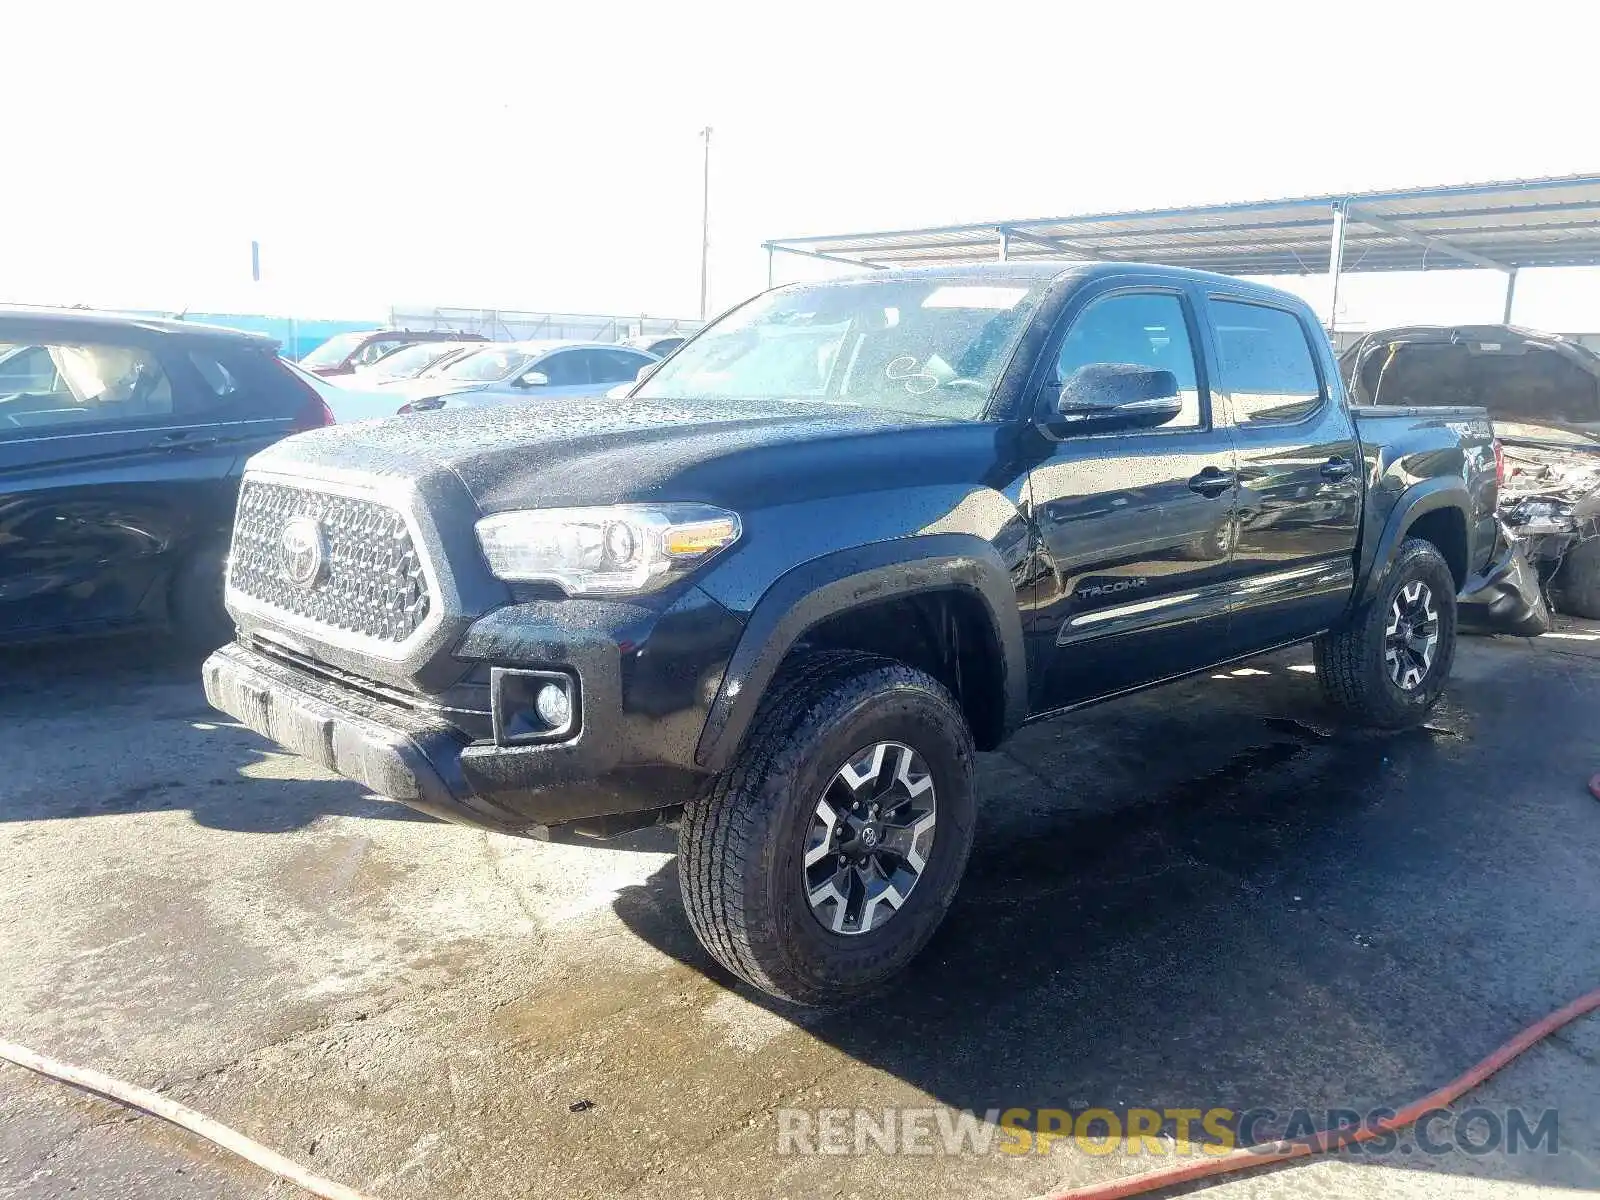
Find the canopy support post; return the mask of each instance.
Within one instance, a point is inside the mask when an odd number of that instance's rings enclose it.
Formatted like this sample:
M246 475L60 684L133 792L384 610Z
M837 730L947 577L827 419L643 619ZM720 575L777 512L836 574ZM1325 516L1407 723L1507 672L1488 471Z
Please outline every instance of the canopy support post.
M1335 331L1338 311L1338 298L1345 232L1346 214L1346 201L1335 201L1332 206L1333 216L1329 263L1330 295L1327 322L1327 328L1330 335Z

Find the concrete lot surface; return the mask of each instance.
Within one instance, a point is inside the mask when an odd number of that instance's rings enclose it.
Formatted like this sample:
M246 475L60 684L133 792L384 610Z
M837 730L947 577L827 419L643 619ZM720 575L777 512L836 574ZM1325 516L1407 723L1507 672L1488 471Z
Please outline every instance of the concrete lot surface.
M968 878L946 927L899 988L869 1007L824 1017L787 1010L732 982L697 948L679 908L670 830L595 849L520 841L420 819L285 755L206 708L192 663L127 643L15 652L0 658L0 1037L161 1090L344 1182L389 1200L476 1197L1017 1197L1148 1168L1152 1158L1058 1145L1052 1154L778 1154L779 1110L918 1108L1306 1109L1395 1107L1460 1072L1527 1023L1600 983L1600 808L1585 783L1600 767L1600 630L1569 624L1558 638L1464 640L1452 689L1428 729L1389 737L1340 729L1318 700L1308 652L1295 652L1032 727L981 765L985 810ZM1356 1155L1258 1173L1217 1189L1226 1196L1565 1196L1600 1189L1600 1017L1533 1049L1459 1107L1558 1109L1559 1152ZM299 1193L167 1126L0 1064L0 1197L287 1197Z

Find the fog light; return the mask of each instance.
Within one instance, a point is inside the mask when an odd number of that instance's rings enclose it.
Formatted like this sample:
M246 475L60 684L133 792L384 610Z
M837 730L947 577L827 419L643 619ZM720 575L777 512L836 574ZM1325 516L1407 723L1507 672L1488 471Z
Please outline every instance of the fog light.
M577 675L557 670L537 670L493 667L490 676L491 707L495 742L502 746L548 743L574 738L581 723L582 699L581 684Z
M572 714L571 700L565 689L553 683L548 683L541 687L536 696L535 707L540 718L551 729L562 729L570 723Z

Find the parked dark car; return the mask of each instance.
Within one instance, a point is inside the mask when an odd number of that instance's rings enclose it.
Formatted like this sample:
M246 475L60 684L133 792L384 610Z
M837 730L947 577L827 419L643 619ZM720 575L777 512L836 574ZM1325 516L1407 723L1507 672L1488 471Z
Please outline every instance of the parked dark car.
M224 567L240 477L246 457L288 434L332 422L322 400L277 357L278 343L266 337L181 322L135 319L80 311L0 308L0 642L143 625L166 627L206 649L228 640L233 627L222 605Z
M380 329L337 334L300 358L299 363L303 368L323 377L348 375L363 367L370 366L397 349L420 342L485 342L489 340L481 334L450 331L425 331Z
M995 749L1026 721L1308 640L1325 694L1355 719L1391 729L1420 723L1444 690L1455 648L1457 590L1489 564L1495 539L1496 459L1482 408L1348 408L1328 338L1301 299L1223 276L1132 264L1010 264L909 271L775 289L737 308L662 363L625 398L509 406L342 427L289 439L251 462L241 496L227 601L241 634L203 667L209 700L252 728L379 793L448 819L545 837L603 835L681 816L678 868L690 922L711 955L751 984L792 1001L836 1005L875 991L926 944L956 893L978 821L973 751Z
M1464 403L1483 406L1491 416L1504 459L1499 511L1512 540L1534 565L1559 610L1587 618L1600 618L1600 354L1560 336L1503 325L1417 326L1379 330L1364 336L1341 356L1341 370L1354 402L1430 406Z

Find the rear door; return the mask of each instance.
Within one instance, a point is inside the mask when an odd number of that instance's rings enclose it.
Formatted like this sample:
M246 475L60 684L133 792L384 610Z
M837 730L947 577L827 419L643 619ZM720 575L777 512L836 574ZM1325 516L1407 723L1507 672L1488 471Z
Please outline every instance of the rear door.
M30 350L36 368L25 391L9 376L0 389L0 636L132 621L159 609L165 597L156 593L185 555L226 538L236 497L238 468L244 457L290 431L296 420L297 393L271 389L269 355L181 350L159 335L117 331L6 327L0 341Z
M1239 589L1233 600L1232 652L1244 654L1315 634L1331 625L1345 609L1354 584L1354 555L1360 521L1363 488L1361 458L1352 419L1339 388L1326 336L1300 308L1264 301L1251 294L1212 294L1207 296L1216 392L1231 419L1239 470L1238 531L1234 550Z
M598 390L603 390L624 382L633 383L641 369L659 360L652 356L622 347L588 351L591 379Z
M1090 363L1132 363L1174 372L1185 409L1164 427L1142 431L1069 437L1057 443L1030 476L1032 507L1045 559L1033 610L1025 614L1034 664L1034 710L1047 711L1201 667L1224 657L1233 542L1234 458L1229 432L1214 421L1193 295L1168 281L1145 283L1110 277L1069 305L1046 358L1052 364L1048 387Z

